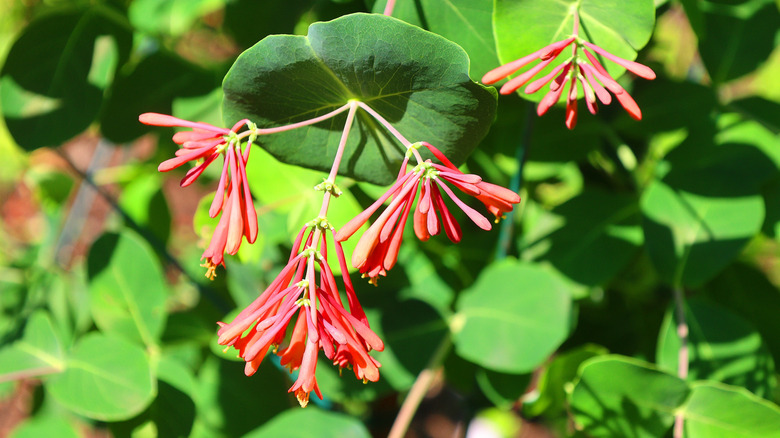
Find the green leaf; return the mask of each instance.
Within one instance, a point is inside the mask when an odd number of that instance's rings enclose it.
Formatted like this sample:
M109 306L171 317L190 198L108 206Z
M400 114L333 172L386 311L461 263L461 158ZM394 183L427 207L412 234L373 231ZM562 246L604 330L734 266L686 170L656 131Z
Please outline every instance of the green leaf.
M70 438L80 438L82 436L74 426L74 424L63 416L46 415L44 416L37 415L28 419L15 428L8 438L34 438L47 437Z
M27 26L11 48L0 76L0 105L8 129L18 144L28 150L46 146L57 146L87 128L96 118L101 107L104 91L111 81L115 69L128 55L131 44L131 33L115 18L116 12L103 5L80 8L70 8L40 16Z
M508 259L491 265L483 271L473 287L462 294L457 303L457 312L451 324L456 352L462 357L491 370L507 373L522 373L531 371L548 357L568 336L571 314L571 297L563 281L551 272L537 266Z
M22 338L11 344L0 349L0 382L60 372L64 369L64 352L48 314L42 310L38 310L31 315L27 321Z
M468 58L461 48L443 38L392 18L378 15L352 14L329 22L312 24L307 37L283 35L267 37L241 55L226 76L223 85L224 92L223 119L231 125L237 120L248 118L262 127L279 126L323 115L355 99L363 101L384 117L410 141L427 141L438 147L456 164L461 164L486 133L495 113L496 91L477 85L468 78ZM340 169L341 174L374 183L386 184L394 180L405 151L402 145L363 110L358 110ZM330 169L347 116L342 115L309 127L263 137L260 144L278 159L288 163L325 171Z
M100 115L100 123L101 133L110 140L116 143L128 142L156 128L139 123L138 116L143 112L153 112L171 114L174 98L206 96L218 86L218 75L214 72L207 71L173 54L160 51L153 53L137 62L134 66L123 69L121 74L116 78L109 96Z
M492 28L493 0L420 0L416 1L398 1L393 10L392 16L440 35L460 45L468 53L470 60L470 75L474 78L480 78L488 71L499 65ZM371 10L376 13L383 13L387 0L378 0Z
M130 21L137 30L164 36L178 36L191 29L193 25L200 16L220 8L224 4L224 0L136 0L130 3L128 14Z
M653 181L642 194L641 207L645 218L643 226L649 254L663 279L672 285L698 286L710 279L734 259L742 248L761 228L764 216L764 204L759 192L759 186L772 170L772 164L756 148L743 144L726 144L715 147L697 147L681 145L668 158L675 165L662 181ZM701 157L702 148L708 152L705 158ZM736 161L742 163L737 167L733 166Z
M704 13L704 23L707 30L707 36L699 41L699 52L713 82L719 84L740 77L753 71L768 58L774 48L778 22L780 22L780 13L770 0L758 0L744 3L740 5L729 5L719 4L713 1L700 1L699 4ZM728 29L728 32L721 32L722 29Z
M689 369L688 380L713 380L746 388L759 396L770 397L775 384L774 363L772 357L755 328L745 320L722 307L699 299L692 299L687 302L685 319L689 329L688 345L689 359ZM678 355L681 345L677 332L677 320L673 306L667 313L660 331L657 355L658 368L676 374L678 367Z
M153 252L135 233L125 229L121 234L105 234L93 244L88 259L90 306L97 326L106 333L115 334L129 340L151 346L158 343L165 321L165 310L166 288L161 269Z
M539 259L548 261L565 275L576 282L590 286L599 286L608 282L618 274L638 251L643 242L639 211L636 200L630 197L593 190L588 190L554 209L553 214L559 217L561 226L556 228L534 244L549 247Z
M81 338L67 358L65 371L51 378L45 385L46 389L59 403L81 415L103 421L116 421L130 418L144 410L151 402L157 392L149 358L142 348L119 337L96 333L91 333Z
M757 327L760 332L762 338L767 344L772 352L775 364L780 363L780 333L777 329L777 316L780 312L780 289L775 285L771 283L766 274L755 267L739 263L735 263L724 271L705 286L706 296L734 312Z
M123 190L120 200L120 207L138 224L149 229L154 236L162 242L167 242L171 226L171 214L161 186L163 178L157 172L140 175L132 180Z
M646 44L651 36L655 20L655 8L652 0L637 0L629 2L616 0L495 0L494 27L499 58L502 64L515 60L534 52L554 42L566 39L573 32L573 12L579 9L580 23L579 35L592 43L621 58L632 60L636 58L637 51ZM617 78L625 69L611 62L607 62L603 65L613 77ZM569 58L565 53L539 73L539 77ZM536 101L540 100L544 93L537 93L530 96L520 92L523 97Z
M275 368L270 357L265 359L256 373L250 377L245 376L243 364L222 360L210 354L201 367L198 376L197 388L195 397L197 412L197 419L210 428L221 431L223 436L243 436L256 427L269 421L286 408L297 404L287 391L291 384L285 373ZM248 406L252 411L252 415L247 415Z
M481 368L477 371L476 378L477 382L482 392L493 404L502 409L511 409L518 401L525 392L531 382L532 374L513 374L499 373Z
M663 436L672 425L674 413L687 397L690 390L683 380L652 368L649 364L623 356L612 355L592 358L584 363L580 369L580 379L570 395L570 405L576 421L590 437L642 437L655 438Z
M247 434L244 438L274 438L278 437L295 438L307 438L312 436L312 431L316 431L317 438L367 438L371 436L363 424L356 419L342 414L325 411L315 408L301 409L293 408L277 416L261 427Z
M552 362L543 369L539 379L537 389L539 393L539 397L523 405L523 412L533 417L544 415L549 417L565 412L567 408L567 396L566 389L577 377L580 365L585 361L593 357L607 354L609 352L604 347L588 344L566 352L556 355Z
M691 438L775 438L780 437L780 407L756 396L741 388L730 387L726 385L707 382L698 382L693 384L691 394L682 412L685 417L685 436Z

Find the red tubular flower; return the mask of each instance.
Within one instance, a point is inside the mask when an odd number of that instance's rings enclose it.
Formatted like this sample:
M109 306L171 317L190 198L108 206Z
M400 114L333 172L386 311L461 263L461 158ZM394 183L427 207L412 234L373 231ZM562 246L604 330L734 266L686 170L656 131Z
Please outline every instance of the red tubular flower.
M458 198L448 185L455 186L461 191L478 199L496 216L496 221L520 202L520 197L510 190L485 182L477 175L463 173L448 160L441 151L426 142L422 142L442 164L437 164L429 160L419 163L410 173L406 169L407 159L403 164L396 182L374 203L342 227L335 237L337 241L344 241L353 235L388 199L392 201L359 240L352 257L352 264L373 284L395 264L402 239L404 227L419 189L420 195L414 212L413 225L415 233L419 239L424 241L437 234L443 229L450 240L455 243L459 242L462 235L461 228L445 204L442 191L479 227L485 230L491 230L491 222Z
M575 15L573 35L561 41L556 42L521 58L498 67L484 75L482 81L486 84L493 84L537 60L541 62L504 84L500 90L500 94L511 94L528 82L552 62L567 47L573 43L572 56L544 76L530 83L524 90L526 94L533 94L549 83L550 89L537 106L537 113L541 116L561 98L565 84L570 81L570 88L566 96L566 126L573 130L577 120L577 81L581 84L589 112L595 114L598 110L596 98L604 105L609 105L612 100L608 90L614 94L617 100L632 118L640 120L642 116L641 111L632 97L613 79L591 51L623 67L637 76L650 80L656 77L652 69L636 62L622 59L591 43L584 40L578 36L579 18Z
M350 311L345 309L332 271L327 262L327 242L322 229L311 229L305 242L303 238L308 227L304 227L298 235L287 265L263 293L228 324L219 321L219 344L236 348L246 362L245 373L248 377L255 373L269 350L280 356L281 364L298 373L298 377L289 390L295 394L301 406L306 407L311 392L322 398L315 376L318 352L322 350L326 357L341 368L351 367L357 378L366 381L378 381L380 363L368 355L371 350L383 351L383 342L370 328L364 312L356 296L347 272L346 262L340 243L334 242ZM288 327L295 315L295 322L287 346L279 347L285 343ZM319 251L312 247L315 238L320 239Z
M207 268L206 276L211 279L215 277L216 266L224 263L224 253L235 255L244 237L250 243L254 243L258 232L257 217L246 175L246 166L252 141L250 137L245 150L241 151L240 139L236 135L236 130L249 121L245 119L235 124L231 130L200 122L191 122L167 115L155 113L144 113L139 116L139 121L147 125L192 128L192 131L177 132L173 137L174 142L181 146L175 157L161 163L157 169L161 172L166 172L181 166L187 162L194 161L199 162L187 172L180 185L184 187L192 184L219 155L224 155L223 168L214 199L209 210L209 215L214 219L221 211L222 214L209 245L200 259L206 259L202 266Z

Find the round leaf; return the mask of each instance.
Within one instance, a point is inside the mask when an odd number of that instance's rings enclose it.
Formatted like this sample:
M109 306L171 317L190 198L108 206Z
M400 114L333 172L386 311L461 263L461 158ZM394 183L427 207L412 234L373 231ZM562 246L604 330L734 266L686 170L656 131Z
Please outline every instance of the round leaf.
M28 377L59 372L65 367L62 346L49 317L45 311L40 310L33 313L27 321L22 338L11 344L0 349L0 382L20 379Z
M457 303L457 312L451 325L457 354L490 370L508 373L523 373L531 371L548 357L568 336L571 313L571 297L564 283L552 273L535 265L521 263L515 260L506 260L490 266L482 273L473 287L462 295Z
M617 0L495 0L494 27L499 58L503 64L530 54L554 42L566 39L573 32L573 13L578 9L580 18L580 29L579 36L619 57L630 60L636 59L636 52L647 43L652 33L655 19L655 11L653 0L637 0L628 2ZM612 76L616 77L623 72L623 68L611 62L606 62L604 66ZM541 76L568 58L568 51L560 56L538 75ZM538 101L544 93L537 93L531 96L521 93L522 97L528 97Z
M676 410L688 395L689 389L686 383L675 376L661 372L640 361L621 356L612 355L593 358L585 362L580 369L580 379L572 391L570 398L570 405L577 423L582 426L590 437L641 437L654 438L661 437L671 426L674 420L673 416Z
M63 405L81 415L103 421L114 421L128 419L144 410L151 402L156 392L155 381L153 377L149 358L143 349L118 337L97 333L91 333L80 339L67 359L65 371L46 382L45 387L54 398Z
M341 414L321 410L314 408L303 409L293 408L275 417L265 425L245 435L246 438L274 438L278 437L297 438L307 438L312 436L312 431L316 431L316 436L322 438L367 438L371 436L363 424L354 418Z
M685 418L685 436L691 438L775 438L780 437L780 407L756 396L743 389L707 382L700 382L693 385L690 397L684 408L683 414Z
M492 27L493 0L452 0L448 1L432 0L423 0L419 1L398 1L391 14L395 17L438 34L458 44L468 53L470 60L470 73L472 77L479 78L498 65L498 58L496 50ZM373 12L382 14L388 1L381 0L374 3Z
M308 36L275 35L267 37L241 55L224 78L223 120L231 126L240 119L248 118L262 127L285 125L323 115L355 99L363 101L384 117L410 141L427 141L438 147L456 164L461 164L486 133L495 113L496 97L494 90L483 87L471 81L468 76L469 60L463 49L446 39L390 17L364 14L353 14L328 22L310 25ZM405 151L402 145L365 111L359 109L340 169L341 174L385 185L394 180ZM342 115L308 127L261 137L260 144L278 159L288 163L325 171L329 170L342 133L346 116Z
M687 302L686 321L689 328L688 346L689 354L689 380L709 379L744 387L760 396L770 396L775 383L773 359L759 334L751 324L724 308L705 301L693 299ZM678 368L678 353L681 345L677 332L677 320L673 317L674 307L667 312L659 337L657 360L659 367L671 373L676 373Z
M97 326L107 333L113 333L130 340L148 345L157 344L165 322L165 299L167 294L164 279L156 257L147 244L131 231L125 230L120 235L106 234L93 244L88 260L90 306Z

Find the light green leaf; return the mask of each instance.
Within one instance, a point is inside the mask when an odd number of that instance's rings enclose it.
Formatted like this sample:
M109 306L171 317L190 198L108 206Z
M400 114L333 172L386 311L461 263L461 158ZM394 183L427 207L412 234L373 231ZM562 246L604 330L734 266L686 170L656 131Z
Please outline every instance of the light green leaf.
M278 126L321 116L355 99L363 101L384 117L410 141L427 141L438 147L456 164L461 164L486 133L495 113L496 96L494 92L471 81L468 76L468 58L462 49L446 39L390 17L364 14L352 14L329 22L312 24L307 37L284 35L267 37L241 55L227 74L223 83L224 92L223 119L230 125L243 118L248 118L262 127ZM358 111L340 168L342 175L386 185L395 178L405 151L402 145L362 109ZM325 171L329 170L347 117L343 114L319 124L261 138L260 144L278 159L288 163Z
M457 303L457 312L451 323L456 351L462 357L491 370L507 373L522 373L531 371L548 357L568 336L572 307L570 294L563 281L551 272L537 266L508 259L491 265L483 271L473 287L462 294Z
M752 394L744 389L710 382L697 382L692 385L690 398L684 407L683 414L685 418L685 436L691 438L775 438L780 437L780 407Z
M0 382L60 372L65 368L63 349L48 315L44 310L38 310L31 315L26 324L22 338L11 344L0 349Z
M150 346L158 343L165 321L165 300L167 295L165 281L155 255L144 241L131 231L125 230L120 235L106 234L93 244L88 260L90 307L97 326L107 333L116 334L129 340Z
M686 311L686 320L689 330L688 344L689 360L688 380L713 380L744 387L760 396L771 397L772 391L775 385L774 362L771 355L759 334L751 324L726 309L703 300L692 299L687 302ZM677 320L674 316L674 308L669 308L660 331L657 354L657 361L659 368L670 373L676 373L678 368L678 355L681 344L677 332Z
M199 17L207 13L220 8L224 4L224 0L136 0L130 3L128 14L130 21L137 30L165 36L178 36L188 31Z
M294 408L282 413L261 427L247 434L244 438L274 438L278 437L295 438L307 438L312 436L312 431L316 431L317 438L367 438L371 436L363 424L356 419L342 414L325 411L315 408L302 409Z
M35 438L46 437L69 438L79 438L83 436L77 430L72 422L67 420L64 416L45 415L45 416L36 415L27 419L16 428L13 431L8 438Z
M48 380L45 385L48 392L61 404L81 415L103 421L116 421L130 418L144 410L151 402L157 392L149 358L142 348L119 337L96 333L91 333L81 338L67 358L65 371Z
M580 379L575 386L570 396L570 405L576 421L590 437L639 437L655 438L663 436L673 423L676 410L688 396L690 390L684 381L676 377L657 370L643 362L623 356L611 355L592 358L585 362L580 369Z

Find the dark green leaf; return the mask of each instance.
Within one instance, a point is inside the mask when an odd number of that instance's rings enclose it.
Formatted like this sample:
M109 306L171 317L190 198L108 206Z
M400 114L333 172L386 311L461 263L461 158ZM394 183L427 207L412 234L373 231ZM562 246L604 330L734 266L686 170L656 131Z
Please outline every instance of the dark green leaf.
M128 229L119 234L106 234L93 244L88 261L88 268L90 280L90 305L96 323L104 332L116 334L129 340L151 346L157 344L163 329L166 315L164 306L167 293L161 269L154 254L145 242Z
M91 333L81 338L67 358L65 371L48 380L45 385L48 392L61 404L81 415L103 421L116 421L130 418L144 410L154 398L156 387L149 358L142 348L119 337L95 333Z
M689 364L688 380L713 380L744 387L760 396L770 397L775 384L774 363L771 355L759 334L751 324L726 309L703 300L692 299L687 302L686 311L686 320L689 330L688 344ZM657 361L659 368L670 373L676 373L678 368L678 354L681 346L677 331L677 321L673 307L668 311L660 332L657 355Z
M510 374L500 373L480 368L476 374L476 379L479 386L483 393L490 401L498 407L504 409L511 409L520 399L528 387L532 378L532 374Z
M753 71L766 60L773 49L780 15L776 6L769 0L758 0L735 6L729 6L707 1L698 2L704 12L704 22L706 29L706 38L699 41L699 52L712 80L717 84L737 78ZM727 28L728 32L718 31Z
M663 436L673 423L673 416L678 407L683 403L690 391L686 383L677 377L661 372L640 361L626 357L613 355L592 358L582 365L579 380L570 396L570 405L577 423L583 427L588 436L597 437L642 437L655 438Z
M150 131L151 127L142 124L137 120L140 113L151 112L171 114L173 98L204 96L211 92L219 83L217 74L205 70L175 55L159 51L140 60L133 69L117 77L113 85L111 94L100 116L101 131L104 136L113 142L120 143L128 142Z
M576 282L590 286L600 286L608 282L623 269L639 249L643 241L638 204L635 199L621 195L592 190L588 190L553 210L553 214L561 218L561 226L548 234L536 244L550 248L541 255L541 260L547 260L561 272Z
M378 15L354 14L330 22L312 24L307 37L289 36L269 36L242 54L225 77L223 119L231 125L237 120L248 118L262 127L283 125L322 115L356 99L368 104L411 141L427 141L438 147L456 164L461 164L487 132L495 111L495 94L468 79L468 57L458 46L438 36L392 18ZM403 146L362 109L358 111L340 168L341 174L385 185L395 178L405 150ZM346 115L342 115L309 127L263 137L260 144L283 162L321 170L329 170L343 129Z
M131 34L117 18L117 13L103 5L63 10L39 17L25 29L11 48L0 76L0 100L6 125L18 144L28 150L46 146L56 146L86 129L98 115L103 99L103 92L110 83L116 67L126 59L131 46Z
M463 293L457 303L457 312L451 325L456 350L459 355L488 369L508 373L522 373L531 371L548 357L568 335L571 312L571 297L565 283L553 273L537 266L508 259L491 265L483 271L474 286L468 291Z
M148 228L154 236L161 242L167 242L171 226L171 214L162 190L162 177L156 173L148 173L133 179L125 188L120 199L120 206L138 225Z
M488 71L499 65L493 34L492 22L493 0L451 0L447 1L431 0L417 0L413 1L398 1L393 10L392 16L413 24L440 35L460 45L468 53L470 60L470 73L473 78L479 79ZM381 0L374 3L373 12L380 13L384 11L387 1Z

